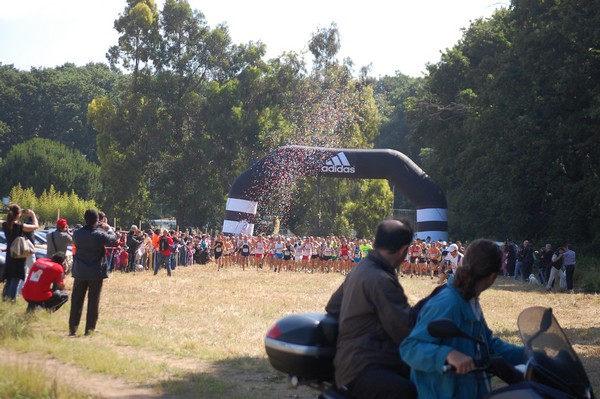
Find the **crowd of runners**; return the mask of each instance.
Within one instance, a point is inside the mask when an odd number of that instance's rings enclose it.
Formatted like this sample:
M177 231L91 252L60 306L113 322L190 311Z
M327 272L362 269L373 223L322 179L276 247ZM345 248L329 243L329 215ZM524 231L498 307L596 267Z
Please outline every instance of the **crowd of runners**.
M330 235L325 237L313 236L302 237L278 235L219 235L163 230L149 230L142 232L133 226L129 232L121 232L121 240L118 247L107 248L107 258L111 271L131 271L154 270L155 275L160 268L167 268L168 274L178 266L203 265L209 264L217 271L230 268L269 270L274 272L335 273L347 274L372 248L372 239L359 239ZM561 251L570 254L561 248L554 252L549 243L538 251L526 240L519 246L514 242L498 243L504 253L503 276L526 282L536 281L536 285L545 285L549 291L553 287L555 278L561 281L561 290L573 290L574 251L572 258L566 257L562 261ZM432 279L441 284L461 266L465 246L460 242L435 241L428 237L424 239L416 238L410 245L407 257L397 273L401 277L420 277ZM553 267L561 272L551 273Z
M133 251L127 245L127 234L123 233L120 247L107 249L107 255L113 270L130 271L155 270L156 254L169 255L169 265L161 265L174 269L179 266L189 266L193 264L207 264L219 271L230 268L265 270L280 272L326 273L333 272L345 275L372 249L372 239L356 239L331 235L325 237L313 236L302 237L260 234L256 236L240 234L234 236L184 233L172 231L147 231L143 234L143 239L138 248ZM432 241L428 238L424 240L415 239L409 249L409 253L399 272L400 276L437 278L440 283L461 264L463 249L460 242L450 244L444 241ZM159 243L162 237L169 237L172 242L167 249L161 249Z

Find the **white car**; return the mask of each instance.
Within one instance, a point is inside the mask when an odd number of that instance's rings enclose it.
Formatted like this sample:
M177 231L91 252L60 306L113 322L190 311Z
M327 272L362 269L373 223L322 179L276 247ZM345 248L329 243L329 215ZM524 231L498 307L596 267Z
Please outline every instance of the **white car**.
M34 238L34 245L36 249L36 258L44 258L48 257L47 252L46 233L43 231L35 231L33 236ZM6 255L7 245L5 234L3 231L0 231L0 268L3 268L5 265L5 259ZM66 254L67 260L66 258L65 271L67 274L70 272L72 265L72 252L70 248L68 248Z

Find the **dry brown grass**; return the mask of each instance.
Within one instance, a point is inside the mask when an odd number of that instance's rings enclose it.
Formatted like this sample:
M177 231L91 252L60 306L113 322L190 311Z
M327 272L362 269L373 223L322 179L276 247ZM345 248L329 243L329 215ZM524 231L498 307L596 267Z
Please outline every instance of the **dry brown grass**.
M213 264L176 269L172 278L168 278L164 270L155 277L149 272L130 274L115 273L104 285L98 329L102 332L96 336L67 339L68 307L52 315L40 314L32 326L34 333L28 337L3 340L2 346L49 355L63 362L103 374L118 376L133 384L149 384L158 392L167 392L172 397L226 397L251 398L274 397L315 397L314 393L307 390L290 391L286 387L285 378L270 367L266 358L263 341L267 329L278 319L288 314L300 312L320 312L331 294L344 279L338 274L273 273L267 270L250 269L243 272L237 267L218 272ZM596 390L600 389L600 296L585 294L549 294L500 277L494 287L482 294L482 305L491 328L503 338L518 343L516 319L522 309L535 305L550 306L580 355ZM435 287L430 279L406 278L400 279L412 303L427 294ZM22 301L18 306L25 307Z

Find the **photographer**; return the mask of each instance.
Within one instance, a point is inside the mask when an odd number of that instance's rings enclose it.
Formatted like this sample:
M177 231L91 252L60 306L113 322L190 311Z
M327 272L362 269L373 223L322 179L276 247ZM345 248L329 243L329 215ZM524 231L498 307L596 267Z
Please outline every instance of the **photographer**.
M71 235L68 230L68 224L66 219L58 219L56 223L56 230L46 233L47 247L47 256L52 257L55 253L60 252L66 253L69 245L72 245L73 240Z
M30 221L25 223L18 223L23 213L19 205L14 204L9 206L6 221L2 223L2 228L5 234L6 240L6 262L3 279L6 281L3 292L3 300L15 301L19 282L25 279L25 268L26 258L12 258L10 249L14 240L21 236L25 236L31 240L31 233L38 229L38 223L36 215L31 209L26 209L25 214Z
M52 313L57 310L68 301L68 295L65 289L64 278L65 274L63 266L66 258L65 253L59 251L52 255L51 259L45 258L41 258L34 263L31 269L22 291L23 298L28 302L27 313L35 311L37 307L43 308ZM53 286L56 286L57 290L53 290Z
M84 215L86 225L74 232L73 239L77 249L74 259L73 272L74 282L72 290L72 300L69 321L69 336L75 337L81 319L84 301L87 294L88 302L85 330L86 335L95 332L98 316L98 311L103 282L108 275L105 262L105 246L115 246L119 242L112 228L105 222L99 224L99 212L89 208Z

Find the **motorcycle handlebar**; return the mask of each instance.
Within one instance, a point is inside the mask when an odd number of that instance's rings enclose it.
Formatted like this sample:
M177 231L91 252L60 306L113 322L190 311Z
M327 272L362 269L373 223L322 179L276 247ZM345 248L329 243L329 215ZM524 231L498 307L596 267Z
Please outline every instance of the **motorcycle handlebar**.
M476 372L489 371L507 383L512 384L523 381L523 374L513 366L509 364L506 360L500 357L493 356L486 362L477 362L476 367L469 373ZM443 375L449 372L453 372L457 369L453 365L445 364L442 369Z
M442 373L445 374L451 371L455 371L456 370L454 366L449 364L446 364L443 366Z

